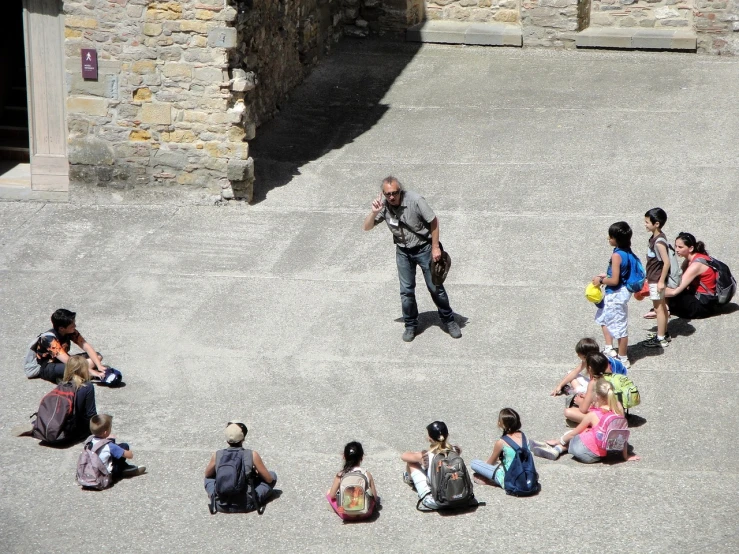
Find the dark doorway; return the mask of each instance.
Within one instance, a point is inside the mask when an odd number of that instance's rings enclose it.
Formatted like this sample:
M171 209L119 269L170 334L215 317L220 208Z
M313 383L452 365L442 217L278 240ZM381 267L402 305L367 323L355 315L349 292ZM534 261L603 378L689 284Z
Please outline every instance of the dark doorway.
M30 159L29 146L29 129L23 22L23 0L10 0L3 30L0 34L0 51L4 53L0 58L0 163L9 162L29 163Z

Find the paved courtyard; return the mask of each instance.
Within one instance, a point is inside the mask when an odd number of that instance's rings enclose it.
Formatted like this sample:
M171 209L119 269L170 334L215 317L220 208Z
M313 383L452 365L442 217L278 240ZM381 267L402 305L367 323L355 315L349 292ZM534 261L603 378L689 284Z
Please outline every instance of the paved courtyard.
M631 433L639 463L584 466L567 457L557 462L537 460L543 492L530 500L508 497L498 489L476 486L477 497L488 504L471 513L450 517L415 512L415 495L401 480L401 451L424 447L426 423L443 418L467 460L487 457L497 436L496 413L506 405L519 411L530 438L553 438L564 432L563 401L548 393L575 361L574 342L585 336L601 338L583 287L608 262L608 224L625 218L635 230L634 249L643 258L647 239L641 218L648 208L661 205L668 213L667 235L690 230L738 274L737 198L739 191L739 59L661 53L567 52L410 45L384 42L346 42L295 91L276 119L260 128L253 149L259 176L254 206L208 207L0 203L0 379L0 549L4 552L100 552L100 544L133 552L360 552L660 552L739 552L736 518L739 488L736 338L739 310L704 321L671 320L672 345L662 353L633 347L631 374L644 400L634 411L644 422ZM20 366L30 339L49 326L48 316L58 306L77 310L79 330L125 375L125 389L97 389L97 410L114 415L114 433L128 442L149 473L100 493L82 492L73 481L78 448L44 449L31 439L10 437L10 428L27 420L50 384L26 380ZM455 261L446 286L465 335L456 342L441 330L429 297L421 286L418 296L424 330L412 344L403 343L393 246L386 228L364 233L360 226L382 178L391 173L426 197L440 218L442 242ZM223 426L231 417L245 420L250 430L247 441L278 474L281 494L261 515L209 515L201 475L212 451L223 446ZM342 525L323 498L348 440L362 441L384 505L374 523ZM635 345L652 326L640 317L647 305L631 300L630 341Z

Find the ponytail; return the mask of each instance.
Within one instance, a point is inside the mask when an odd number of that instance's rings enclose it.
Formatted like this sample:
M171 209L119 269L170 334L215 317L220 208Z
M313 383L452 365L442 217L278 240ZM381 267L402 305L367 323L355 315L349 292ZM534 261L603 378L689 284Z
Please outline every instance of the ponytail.
M696 240L695 236L690 233L684 232L680 232L676 238L681 240L686 247L693 249L693 252L708 255L704 242Z
M361 443L355 441L347 443L344 449L344 457L345 461L343 471L345 473L360 465L363 458L364 452Z
M599 378L595 385L595 393L602 403L607 403L608 409L613 412L623 417L624 412L618 400L614 390L612 384L604 378Z

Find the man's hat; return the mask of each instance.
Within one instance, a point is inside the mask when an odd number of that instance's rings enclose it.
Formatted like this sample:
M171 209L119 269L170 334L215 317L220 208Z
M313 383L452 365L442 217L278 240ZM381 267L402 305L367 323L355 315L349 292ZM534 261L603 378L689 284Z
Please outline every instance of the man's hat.
M442 255L438 262L432 259L430 268L432 275L432 281L434 285L438 286L443 284L446 278L451 265L451 258L447 252L442 249Z

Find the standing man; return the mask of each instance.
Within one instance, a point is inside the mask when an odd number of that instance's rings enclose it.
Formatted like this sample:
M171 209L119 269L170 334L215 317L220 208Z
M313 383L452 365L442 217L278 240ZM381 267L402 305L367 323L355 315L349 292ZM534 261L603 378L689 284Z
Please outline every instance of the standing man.
M382 181L381 193L372 203L371 211L364 220L363 227L367 232L384 220L392 233L396 249L396 260L400 285L401 304L405 326L403 337L404 342L411 342L415 337L418 324L418 310L415 296L416 278L416 267L420 265L429 292L438 310L439 316L451 337L459 338L463 335L456 321L443 285L434 285L432 281L431 260L438 261L442 255L439 240L439 220L424 198L415 192L403 190L401 183L395 177L389 176Z

